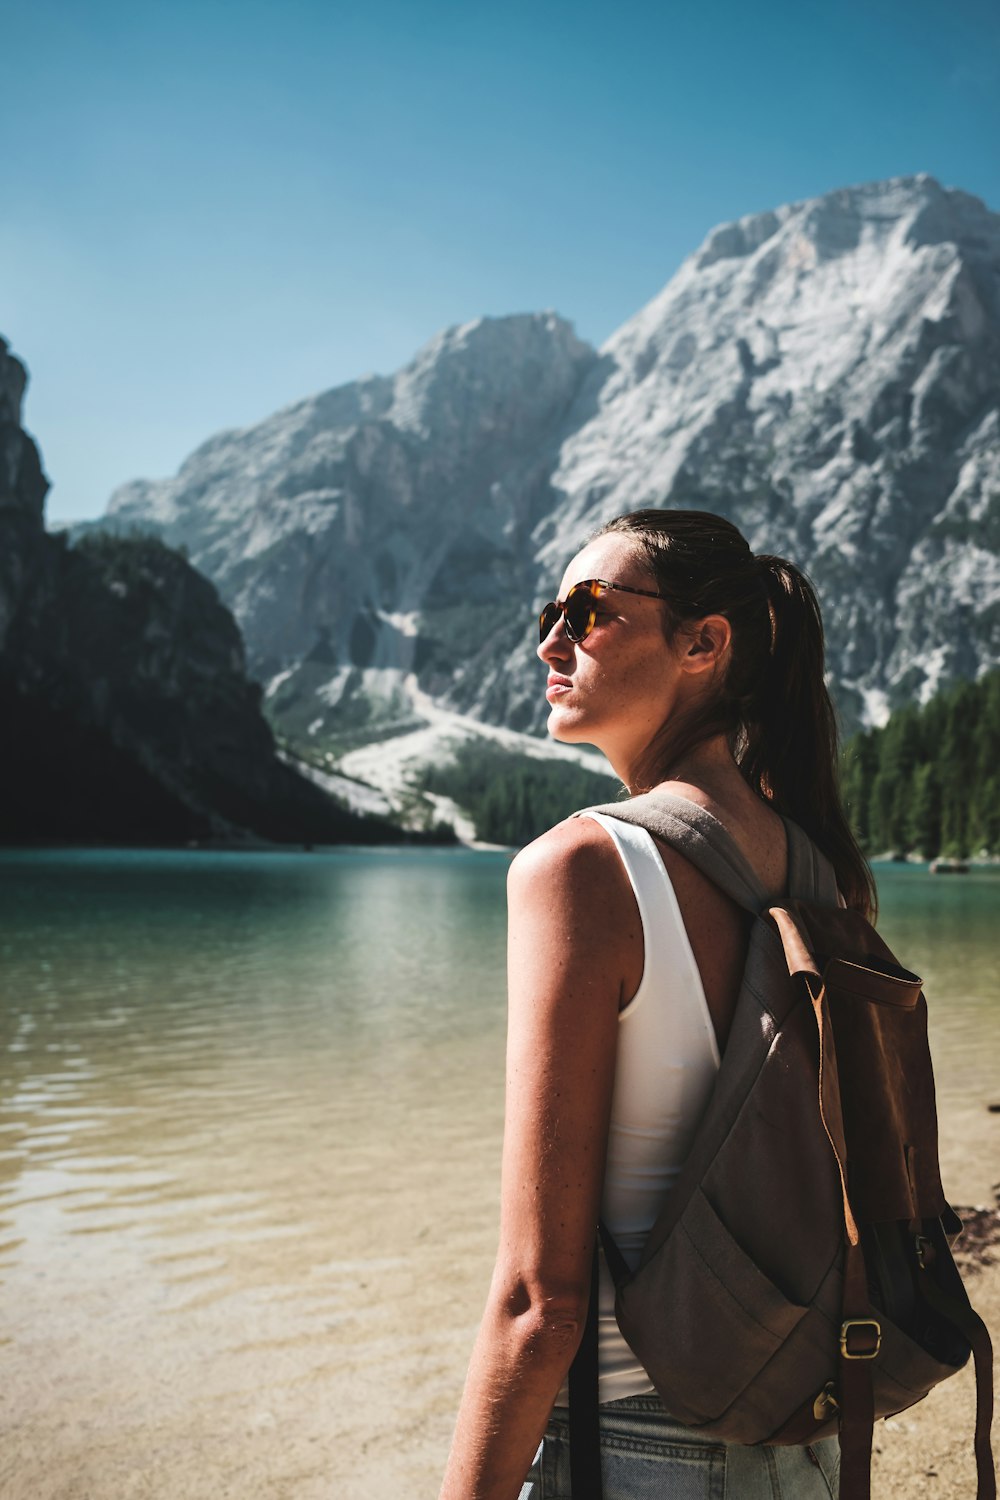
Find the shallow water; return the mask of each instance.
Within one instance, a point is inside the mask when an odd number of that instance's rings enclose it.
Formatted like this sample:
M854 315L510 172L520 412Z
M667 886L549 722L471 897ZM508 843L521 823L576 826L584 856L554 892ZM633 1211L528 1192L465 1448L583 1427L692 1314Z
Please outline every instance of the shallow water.
M213 1497L231 1495L371 1497L434 1492L494 1251L503 1058L504 854L463 851L346 851L305 853L65 852L0 853L0 952L3 980L0 1093L0 1409L6 1437L0 1460L0 1492L17 1500ZM946 1189L957 1202L983 1198L998 1175L999 1118L984 1107L1000 1097L1000 874L930 878L923 868L879 867L885 938L926 980L937 1069Z

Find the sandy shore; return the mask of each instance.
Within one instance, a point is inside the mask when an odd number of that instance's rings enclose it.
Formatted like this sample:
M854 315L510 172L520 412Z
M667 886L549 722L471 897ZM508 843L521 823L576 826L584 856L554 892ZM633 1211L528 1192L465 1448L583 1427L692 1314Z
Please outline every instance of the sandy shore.
M973 1500L977 1489L972 1443L975 1408L974 1378L971 1363L965 1370L930 1393L926 1400L906 1413L876 1425L872 1491L877 1500L900 1500L926 1496L931 1500ZM1000 1263L995 1262L965 1277L971 1301L993 1333L995 1345L1000 1324ZM995 1457L1000 1470L1000 1443L995 1422L993 1444Z
M172 1190L168 1233L140 1217L141 1235L122 1222L113 1236L93 1233L80 1195L73 1199L79 1232L44 1240L53 1204L41 1199L35 1229L41 1256L5 1294L5 1337L0 1335L0 1495L6 1500L319 1500L434 1500L495 1248L501 1098L497 1083L484 1087L482 1066L469 1068L467 1100L459 1100L457 1083L429 1106L419 1071L412 1088L381 1100L380 1135L362 1143L328 1118L326 1068L301 1064L287 1108L303 1138L342 1138L341 1155L291 1156L274 1120L249 1157L242 1140L256 1128L251 1111L217 1121L233 1205L212 1196L210 1183L192 1175ZM873 1491L876 1500L971 1500L975 1493L972 1447L975 1386L966 1369L908 1412L876 1427ZM1000 1150L1000 1115L988 1113L983 1102L947 1100L941 1112L944 1179L955 1203L992 1205ZM970 1297L990 1327L1000 1331L1000 1259L967 1274ZM265 1223L241 1228L241 1193L252 1206L251 1180L267 1184ZM276 1082L265 1072L253 1094L266 1098ZM320 1247L335 1247L337 1259L317 1263ZM313 1203L316 1223L306 1222L303 1204ZM468 1127L455 1135L456 1108ZM421 1131L412 1132L419 1100ZM216 1221L207 1239L203 1220Z
M197 1313L205 1360L194 1379L191 1353L170 1332L150 1347L134 1340L125 1268L125 1296L106 1295L103 1348L92 1347L93 1306L86 1327L68 1322L57 1349L41 1347L16 1388L4 1382L5 1434L0 1451L0 1492L6 1500L239 1500L251 1494L273 1500L432 1500L437 1492L474 1328L471 1307L480 1305L491 1248L458 1214L446 1227L453 1265L465 1271L450 1278L451 1307L442 1302L441 1242L418 1224L409 1254L391 1257L348 1294L354 1306L346 1338L338 1338L337 1315L322 1299L311 1312L311 1332L271 1297L247 1297L240 1307L246 1342L238 1353L226 1353L232 1315L206 1304ZM970 1500L976 1494L972 1446L975 1399L971 1368L933 1391L921 1405L876 1427L872 1493L876 1500ZM971 1300L992 1329L1000 1330L1000 1261L967 1276ZM13 1349L0 1347L0 1366Z
M969 1228L956 1250L971 1302L990 1329L995 1349L1000 1349L1000 1218L996 1209L1000 1159L1000 1113L987 1111L988 1100L974 1090L963 1096L955 1083L939 1096L940 1158L944 1188ZM872 1493L876 1500L899 1500L925 1496L930 1500L975 1500L976 1486L972 1441L975 1415L975 1387L971 1360L968 1367L930 1393L921 1404L876 1425ZM969 1242L981 1238L995 1243L977 1255L968 1253ZM1000 1422L994 1421L993 1447L1000 1472ZM966 1213L969 1207L988 1210L978 1224Z

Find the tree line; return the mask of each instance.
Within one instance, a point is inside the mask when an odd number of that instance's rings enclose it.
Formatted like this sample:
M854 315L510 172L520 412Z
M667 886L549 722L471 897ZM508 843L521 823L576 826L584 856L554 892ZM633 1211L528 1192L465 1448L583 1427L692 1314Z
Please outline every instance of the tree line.
M840 781L852 826L866 855L915 854L926 859L1000 854L1000 669L994 669L975 682L961 682L943 691L924 705L897 708L883 727L858 733L844 746Z

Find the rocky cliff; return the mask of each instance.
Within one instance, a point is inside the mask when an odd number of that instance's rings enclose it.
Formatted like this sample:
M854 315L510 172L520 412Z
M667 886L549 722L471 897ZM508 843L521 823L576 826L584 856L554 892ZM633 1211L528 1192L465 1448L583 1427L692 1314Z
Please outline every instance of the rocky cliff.
M825 605L832 681L846 728L880 721L892 704L924 698L948 680L974 676L1000 656L1000 219L978 200L923 176L858 186L716 228L652 302L594 352L553 314L484 320L442 334L396 376L363 380L298 404L251 429L221 434L195 451L172 480L129 484L112 498L105 527L139 522L184 545L234 610L275 718L297 736L324 745L364 775L377 769L371 754L350 747L436 718L537 733L546 715L533 650L532 614L581 540L608 515L642 504L708 507L735 519L756 549L786 554L810 570Z
M276 758L273 735L260 710L260 687L246 677L240 631L210 582L158 539L94 534L71 548L64 536L45 536L42 513L47 485L35 445L19 424L25 371L0 343L0 788L0 841L73 840L125 842L264 839L328 841L390 837L392 829L354 817Z
M27 377L23 365L10 353L8 344L0 337L0 653L3 649L10 624L41 563L45 551L43 509L48 486L35 445L21 427L21 405Z

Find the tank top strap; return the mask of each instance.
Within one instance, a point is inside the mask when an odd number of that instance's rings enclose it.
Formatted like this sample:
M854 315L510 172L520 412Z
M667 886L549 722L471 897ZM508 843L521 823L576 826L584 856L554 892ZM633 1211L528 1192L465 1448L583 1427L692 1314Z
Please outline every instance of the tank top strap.
M701 977L672 882L653 838L646 828L587 808L578 814L597 821L614 842L634 893L642 925L644 945L644 969L639 988L620 1014L620 1020L630 1016L667 975L683 978L683 984L670 986L673 992L687 997L691 1026L700 1036L716 1068L720 1060L717 1041Z

